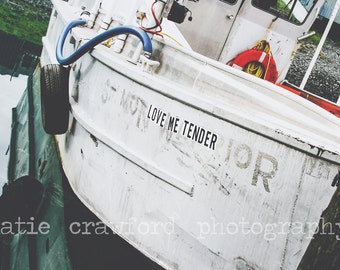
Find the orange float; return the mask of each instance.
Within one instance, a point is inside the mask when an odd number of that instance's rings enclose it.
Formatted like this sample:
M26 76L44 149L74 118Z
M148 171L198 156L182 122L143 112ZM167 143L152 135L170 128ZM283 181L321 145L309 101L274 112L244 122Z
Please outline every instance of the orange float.
M242 70L248 73L271 82L274 83L278 80L278 73L275 61L270 51L269 42L262 40L255 46L251 49L244 51L235 57L231 62L231 66Z

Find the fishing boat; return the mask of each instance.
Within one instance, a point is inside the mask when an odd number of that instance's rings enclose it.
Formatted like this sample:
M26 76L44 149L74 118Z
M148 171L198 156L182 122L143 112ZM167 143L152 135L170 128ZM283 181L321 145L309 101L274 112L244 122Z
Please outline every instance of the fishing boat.
M340 181L340 134L339 106L284 81L300 39L308 38L308 32L325 1L277 1L197 0L181 1L167 0L123 1L119 0L77 1L53 0L53 9L46 35L43 39L39 88L37 96L41 98L41 120L45 132L53 136L63 172L73 191L84 205L117 235L163 269L297 269L316 232L323 212L328 207ZM45 171L44 159L36 157L40 170ZM79 231L88 229L77 224L72 230Z

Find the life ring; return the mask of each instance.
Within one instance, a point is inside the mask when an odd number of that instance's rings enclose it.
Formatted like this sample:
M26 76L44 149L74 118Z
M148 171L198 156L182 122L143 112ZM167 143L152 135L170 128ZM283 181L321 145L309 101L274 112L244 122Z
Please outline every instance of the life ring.
M232 61L231 66L242 70L246 72L257 76L273 83L277 81L278 77L278 73L275 60L271 54L259 49L252 48L243 52L236 56L234 60ZM253 73L248 71L247 70L251 64L255 65L262 67L263 72L259 75Z
M43 66L41 70L40 80L41 84L41 107L42 121L43 127L46 133L53 135L58 134L62 134L66 132L68 128L69 116L69 101L68 96L69 88L68 84L69 74L69 69L57 64L48 64L50 65Z

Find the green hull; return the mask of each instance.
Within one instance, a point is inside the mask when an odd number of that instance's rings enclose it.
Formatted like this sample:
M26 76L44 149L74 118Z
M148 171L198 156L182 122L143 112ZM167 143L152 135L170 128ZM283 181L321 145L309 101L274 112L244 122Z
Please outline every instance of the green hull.
M12 112L12 130L10 148L10 154L8 172L8 182L9 186L14 183L17 178L28 175L36 179L41 182L44 188L44 197L38 212L34 218L36 227L43 222L47 222L50 228L47 234L33 234L32 230L28 233L19 233L8 238L2 244L2 248L1 269L72 269L66 247L64 211L63 176L53 137L46 135L41 125L41 120L39 88L39 78L40 70L38 67L33 75L28 80L27 88L20 100L17 106Z

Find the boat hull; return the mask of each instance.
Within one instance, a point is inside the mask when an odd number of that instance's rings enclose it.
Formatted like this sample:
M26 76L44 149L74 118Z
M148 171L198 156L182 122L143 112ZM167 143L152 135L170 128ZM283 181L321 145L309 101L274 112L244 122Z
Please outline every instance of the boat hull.
M74 191L82 202L109 227L129 243L166 269L296 269L312 239L321 215L328 205L336 189L331 185L340 167L340 144L336 135L340 130L339 119L313 104L275 85L201 56L193 52L164 43L154 38L154 59L135 59L140 49L138 40L128 39L120 55L103 46L98 46L71 65L69 83L70 118L68 131L56 138L63 168ZM55 63L53 44L65 20L56 17L44 41L42 64ZM67 44L65 52L73 52L76 42L81 43L82 34L93 30L73 29L73 44Z
M285 143L232 122L151 89L129 78L96 60L88 58L82 62L83 67L88 60L95 72L77 71L73 74L87 74L71 79L71 97L72 111L69 131L64 135L56 137L63 166L72 187L84 204L117 233L166 269L227 269L244 265L260 269L296 269L315 231L322 212L327 206L334 192L331 184L339 169L338 161L332 161L305 151L306 143L296 141L301 147Z

